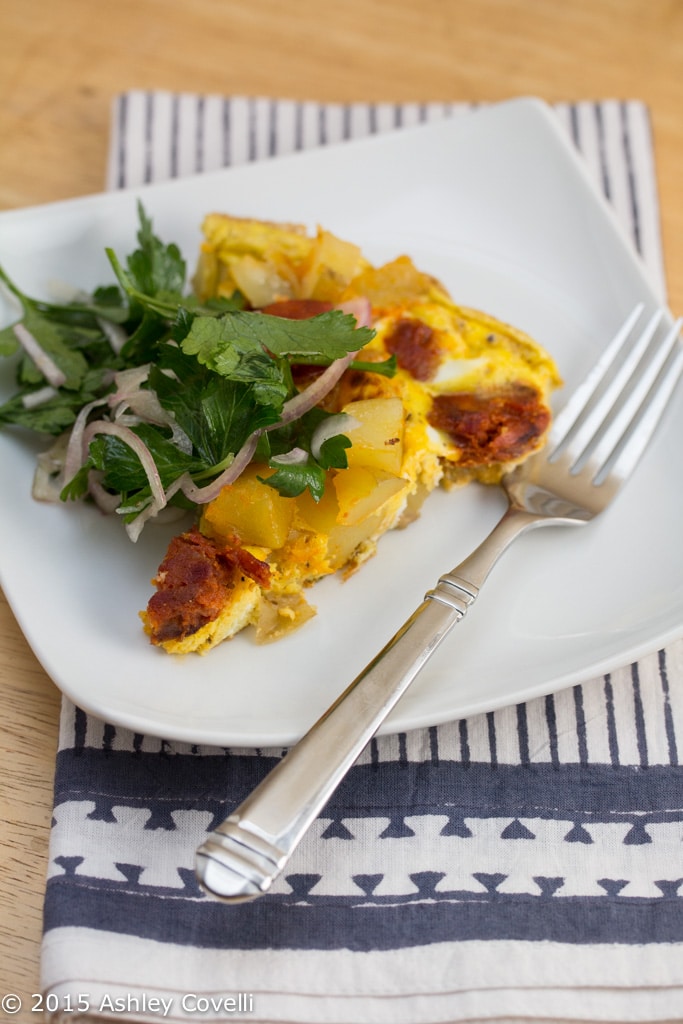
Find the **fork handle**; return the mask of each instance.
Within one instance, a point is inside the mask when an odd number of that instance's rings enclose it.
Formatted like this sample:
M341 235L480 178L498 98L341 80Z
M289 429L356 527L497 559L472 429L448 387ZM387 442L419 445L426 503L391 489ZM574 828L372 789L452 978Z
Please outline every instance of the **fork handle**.
M377 730L449 632L466 615L488 573L515 536L537 522L537 517L514 507L509 509L480 547L450 573L443 575L403 626L312 727L233 813L207 837L196 853L196 875L204 890L229 903L244 902L265 893L288 861L298 843Z

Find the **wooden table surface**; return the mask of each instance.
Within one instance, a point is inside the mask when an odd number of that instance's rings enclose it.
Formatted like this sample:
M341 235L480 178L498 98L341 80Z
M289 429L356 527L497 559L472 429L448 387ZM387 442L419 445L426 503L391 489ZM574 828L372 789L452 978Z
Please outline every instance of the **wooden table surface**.
M549 101L637 97L650 106L658 173L666 270L672 309L683 313L683 3L679 0L353 0L332 4L301 0L127 0L106 6L87 0L0 0L0 209L10 209L99 191L103 188L112 96L127 89L140 88L337 101L490 101L531 94ZM0 993L10 991L22 996L25 1008L12 1020L35 1021L30 994L38 991L40 935L60 697L57 690L39 666L3 598L0 607Z

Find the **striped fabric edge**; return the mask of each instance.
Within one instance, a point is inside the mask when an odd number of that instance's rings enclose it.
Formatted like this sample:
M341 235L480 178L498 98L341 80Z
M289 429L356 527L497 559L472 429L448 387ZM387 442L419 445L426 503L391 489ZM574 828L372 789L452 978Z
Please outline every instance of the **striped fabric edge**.
M458 102L392 103L362 103L340 104L240 96L224 97L154 91L130 91L116 98L112 114L112 133L106 176L107 189L126 188L248 163L328 144L334 144L421 123L467 116L478 104ZM660 296L666 296L657 193L649 112L642 100L608 100L553 104L553 108L584 159L595 186L607 197L641 257Z
M602 948L598 957L593 948L550 942L543 946L543 979L538 977L525 950L516 942L459 942L456 955L448 943L410 949L410 963L393 951L335 951L335 982L330 982L325 951L261 951L257 961L248 953L232 952L228 971L220 950L205 949L192 964L192 983L187 992L250 995L253 1013L245 1013L245 1019L294 1024L357 1024L361 1020L381 1024L410 1024L414 1022L491 1021L533 1020L560 1023L565 1018L586 1023L620 1019L627 1000L629 1021L677 1021L683 984L679 947ZM46 937L43 969L51 991L64 1002L73 989L60 975L60 945L69 943L82 966L81 978L94 1006L105 995L114 1000L135 992L172 1001L167 1021L191 1021L198 1018L193 1002L178 995L187 976L183 947L166 946L162 960L157 957L154 943L128 936L116 936L117 954L125 978L136 979L144 962L144 989L102 977L101 964L106 963L111 936L96 931L65 928ZM323 975L332 991L325 995L316 981ZM207 1019L230 1019L216 1013ZM216 977L223 979L223 986L216 989ZM578 978L583 987L574 989Z
M683 692L670 681L683 678L683 640L599 678L519 705L513 705L455 722L374 738L359 759L358 764L371 766L385 761L399 764L455 762L460 764L517 765L521 767L602 764L615 768L626 766L680 765L683 730ZM166 740L127 731L85 714L64 697L60 727L60 750L129 751L142 754L164 753L193 756L281 757L283 748L221 748Z

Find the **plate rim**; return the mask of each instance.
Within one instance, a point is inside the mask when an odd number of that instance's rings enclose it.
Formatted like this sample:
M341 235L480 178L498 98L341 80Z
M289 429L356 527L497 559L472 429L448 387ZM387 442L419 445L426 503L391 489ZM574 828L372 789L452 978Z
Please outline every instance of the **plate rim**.
M655 290L627 237L622 224L609 204L594 188L584 163L563 134L554 113L546 103L533 97L520 97L472 110L467 117L482 119L499 117L511 109L528 111L560 147L581 182L587 199L605 220L655 300ZM69 689L68 683L56 682L63 693L86 712L119 726L143 733L186 742L255 747L293 742L297 737L289 735L232 736L221 739L204 731L199 732L191 726L156 726L138 713L113 712L104 705ZM246 169L238 167L191 175L183 178L110 192L101 192L0 213L0 233L4 224L43 216L48 212L70 214L74 209L85 210L92 205L120 203L133 196L143 198L147 194L185 189L199 182L205 183L207 178L223 179ZM606 658L584 670L563 676L560 683L555 679L508 698L501 696L497 702L489 700L458 713L457 718L467 717L517 702L529 700L587 680L651 652L657 645L669 643L683 633L683 626L667 630L650 643L643 641L623 650L623 656ZM346 141L276 157L260 163L309 161L316 154L327 154L340 147L370 148L385 145L388 135L402 138L447 127L462 130L466 122L458 120L457 125L445 121L410 126L367 138ZM453 720L453 714L445 709L440 719L431 712L425 712L429 720L412 713L402 716L400 703L378 734L393 734ZM27 639L29 635L22 622L23 614L17 609L4 583L3 563L0 558L0 580L10 605ZM54 681L54 670L45 666Z

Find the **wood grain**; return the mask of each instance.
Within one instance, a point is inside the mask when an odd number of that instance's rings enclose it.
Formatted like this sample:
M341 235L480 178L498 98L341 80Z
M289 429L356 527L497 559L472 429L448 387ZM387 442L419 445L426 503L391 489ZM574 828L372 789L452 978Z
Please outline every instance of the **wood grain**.
M638 98L650 106L659 181L665 263L672 309L683 311L683 4L676 0L422 0L346 0L342 5L301 0L192 0L122 0L106 6L87 0L0 0L0 210L26 206L102 190L104 179L112 98L131 87L322 100L489 101L532 94L549 101L606 98ZM40 933L60 697L30 651L6 602L0 603L0 889L0 992L16 991L26 1002L16 1021L36 1021L28 996L38 990Z

